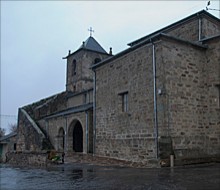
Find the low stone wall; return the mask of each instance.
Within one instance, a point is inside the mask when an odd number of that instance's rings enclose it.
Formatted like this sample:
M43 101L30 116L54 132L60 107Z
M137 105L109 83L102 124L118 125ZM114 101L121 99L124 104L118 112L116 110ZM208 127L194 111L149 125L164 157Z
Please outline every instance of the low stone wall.
M47 166L48 155L47 152L8 152L6 155L6 162L10 164L22 166Z

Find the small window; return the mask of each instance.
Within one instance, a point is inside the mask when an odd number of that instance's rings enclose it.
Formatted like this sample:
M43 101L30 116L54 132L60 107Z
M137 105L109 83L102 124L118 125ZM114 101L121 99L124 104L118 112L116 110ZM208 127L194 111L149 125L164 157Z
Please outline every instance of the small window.
M13 148L15 152L17 148L16 146L16 143L14 143L14 147Z
M72 63L72 68L73 66L72 71L72 75L76 75L76 60L74 59Z
M126 92L118 94L122 97L121 98L122 104L121 103L122 107L122 112L128 112L128 92Z

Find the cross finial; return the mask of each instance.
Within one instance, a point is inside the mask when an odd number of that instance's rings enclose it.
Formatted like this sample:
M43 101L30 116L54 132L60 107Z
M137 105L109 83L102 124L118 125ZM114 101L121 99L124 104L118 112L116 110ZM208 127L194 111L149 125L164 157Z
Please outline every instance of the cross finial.
M94 29L93 31L91 26L88 30L90 32L90 36L92 36L92 32L94 32Z

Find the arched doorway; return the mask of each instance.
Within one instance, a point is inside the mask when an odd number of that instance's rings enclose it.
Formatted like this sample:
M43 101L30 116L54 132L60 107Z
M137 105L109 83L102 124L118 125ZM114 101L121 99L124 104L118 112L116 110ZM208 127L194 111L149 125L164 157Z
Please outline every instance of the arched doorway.
M62 127L59 129L58 136L58 150L63 151L65 146L65 132L63 128Z
M73 132L73 150L76 152L83 152L83 130L80 122L78 121L77 121L74 127Z

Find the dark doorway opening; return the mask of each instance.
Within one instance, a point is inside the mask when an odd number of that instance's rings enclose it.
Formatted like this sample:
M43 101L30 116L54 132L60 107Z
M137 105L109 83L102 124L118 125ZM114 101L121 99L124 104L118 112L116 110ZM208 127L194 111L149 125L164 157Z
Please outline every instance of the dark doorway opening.
M83 132L82 127L79 121L75 124L73 132L73 150L76 152L83 152Z

